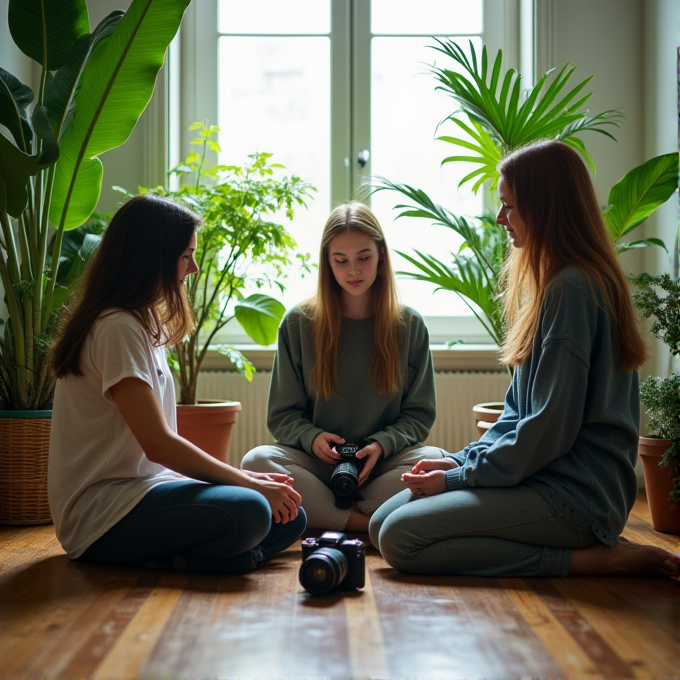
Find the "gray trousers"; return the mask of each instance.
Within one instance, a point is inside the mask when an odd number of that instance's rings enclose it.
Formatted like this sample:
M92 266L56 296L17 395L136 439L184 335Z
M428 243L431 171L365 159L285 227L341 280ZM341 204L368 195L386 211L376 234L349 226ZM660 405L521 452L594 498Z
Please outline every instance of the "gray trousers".
M369 533L372 544L377 547L390 566L402 572L421 574L448 574L490 577L565 576L569 570L572 549L586 548L597 543L597 538L589 531L574 526L558 514L539 492L524 483L513 487L495 488L472 487L445 492L431 497L417 498L407 490L391 498L370 518Z
M326 530L343 531L349 518L350 510L335 507L333 494L328 485L335 466L303 451L281 445L275 444L256 447L246 454L241 463L242 469L258 472L273 472L289 474L294 478L294 488L302 495L302 505L307 515L308 527ZM367 483L359 491L362 498L357 505L362 514L370 515L388 499L403 490L405 486L401 479L402 473L410 471L416 461L424 458L441 459L446 453L440 448L421 445L405 449L377 463Z

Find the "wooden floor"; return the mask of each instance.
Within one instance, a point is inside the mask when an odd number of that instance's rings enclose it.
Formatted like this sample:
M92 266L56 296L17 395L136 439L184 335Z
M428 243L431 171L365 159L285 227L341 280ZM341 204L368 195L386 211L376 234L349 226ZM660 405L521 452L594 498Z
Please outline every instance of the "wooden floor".
M51 526L27 528L0 527L0 677L99 678L350 678L680 678L680 583L668 579L580 578L550 579L498 579L402 576L389 568L373 548L367 552L367 585L363 591L314 598L306 594L297 581L300 554L299 543L259 572L247 576L209 577L72 563L62 552ZM645 498L639 498L624 535L680 552L680 537L652 532Z

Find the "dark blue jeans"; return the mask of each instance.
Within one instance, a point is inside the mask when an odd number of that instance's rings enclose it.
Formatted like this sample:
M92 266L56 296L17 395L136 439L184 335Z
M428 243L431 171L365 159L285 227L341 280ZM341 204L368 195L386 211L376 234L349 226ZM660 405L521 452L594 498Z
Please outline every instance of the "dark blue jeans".
M300 537L306 527L306 515L301 507L296 519L286 524L272 523L270 506L261 493L237 486L213 485L187 480L161 484L149 491L139 504L105 534L91 545L79 559L84 561L105 564L125 564L213 574L241 573L252 570L269 557L291 545Z

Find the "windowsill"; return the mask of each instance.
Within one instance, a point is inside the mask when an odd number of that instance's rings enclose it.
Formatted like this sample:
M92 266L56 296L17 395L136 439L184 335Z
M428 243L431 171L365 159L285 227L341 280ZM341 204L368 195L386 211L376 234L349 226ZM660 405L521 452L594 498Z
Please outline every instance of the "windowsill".
M456 345L432 344L431 349L434 363L435 371L500 371L504 370L498 359L498 348L491 344L468 344L462 343ZM257 370L266 371L271 370L276 349L275 346L233 345L251 361ZM200 370L234 370L228 358L215 351L208 351Z

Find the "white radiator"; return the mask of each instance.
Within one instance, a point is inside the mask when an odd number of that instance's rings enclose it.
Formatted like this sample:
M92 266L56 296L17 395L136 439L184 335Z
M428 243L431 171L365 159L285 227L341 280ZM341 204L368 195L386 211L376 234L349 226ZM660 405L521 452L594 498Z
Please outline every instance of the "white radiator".
M437 372L436 377L437 407L437 418L426 443L442 447L448 451L458 451L471 441L478 438L472 414L472 406L477 403L493 401L503 401L510 380L507 372ZM266 411L270 372L257 371L250 383L237 372L207 371L199 374L198 399L211 398L241 401L243 407L233 431L229 457L231 465L238 466L246 452L259 444L270 443L274 440L266 427Z

